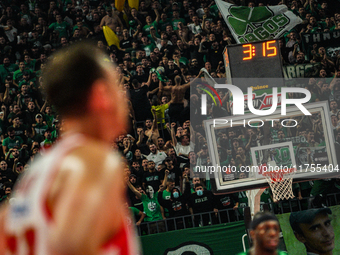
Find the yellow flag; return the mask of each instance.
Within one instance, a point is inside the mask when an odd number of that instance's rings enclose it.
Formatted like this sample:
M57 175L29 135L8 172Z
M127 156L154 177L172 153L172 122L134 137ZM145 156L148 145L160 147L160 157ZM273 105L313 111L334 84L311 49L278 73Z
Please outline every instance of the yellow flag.
M123 10L124 6L125 0L115 0L115 8L120 12Z
M130 8L136 8L134 9L138 10L139 4L139 0L128 0L128 5L129 3Z
M103 32L108 45L108 46L115 45L120 49L120 41L118 37L117 36L113 30L112 32L112 29L107 26L103 26Z

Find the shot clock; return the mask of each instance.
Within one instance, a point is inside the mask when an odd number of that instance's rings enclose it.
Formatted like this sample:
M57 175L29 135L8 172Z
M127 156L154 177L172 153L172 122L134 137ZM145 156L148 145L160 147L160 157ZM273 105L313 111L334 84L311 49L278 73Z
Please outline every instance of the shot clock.
M224 55L227 78L228 83L236 85L246 92L247 88L251 86L261 88L282 87L284 85L281 56L278 41L276 40L267 40L265 41L261 41L249 43L232 45L226 47L224 51ZM245 78L252 78L250 79L243 79ZM249 84L250 80L252 84Z
M277 56L278 52L276 51L278 50L276 46L274 44L277 42L274 40L270 40L272 41L262 42L262 56L265 57L273 57ZM261 52L258 52L257 47L253 44L244 44L241 46L247 50L242 51L244 52L242 53L246 55L243 58L243 60L250 60L256 57L256 54L258 54Z

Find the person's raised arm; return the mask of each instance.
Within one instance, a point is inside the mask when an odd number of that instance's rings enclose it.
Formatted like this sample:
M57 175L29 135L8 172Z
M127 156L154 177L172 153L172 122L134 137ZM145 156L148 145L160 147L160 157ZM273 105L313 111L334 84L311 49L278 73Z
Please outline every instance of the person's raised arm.
M7 155L5 157L5 161L8 161L11 154L12 154L13 150L11 147L11 150L10 148L7 154L8 155L4 154Z
M158 122L157 117L156 110L157 109L153 108L151 110L154 118L152 127L151 128L151 134L148 140L149 144L148 145L152 142L155 144L158 149L159 149L158 142L159 135L158 126ZM149 141L150 140L152 141Z
M326 53L325 53L323 58L324 58L325 61L330 65L330 69L333 69L335 66L334 62L329 58L328 58Z
M195 82L201 75L203 72L201 69L199 73L192 81L190 81L182 86L182 89L185 90L189 88L190 88L190 84Z
M208 53L209 50L207 50L209 49L203 50L203 44L206 40L206 36L204 36L201 41L200 43L198 52L201 53Z
M157 23L158 24L160 20L160 15L157 9L155 8L154 7L154 11L156 15L156 19L155 20Z
M155 42L157 42L158 38L156 36L156 31L154 27L151 27L150 30L150 35Z
M129 152L132 145L131 146L131 142L129 138L128 140L128 146L127 144L126 149L125 147L123 152L125 156L128 152Z
M41 108L40 113L44 113L45 110L47 105L47 101L46 99L42 107Z
M165 174L164 179L162 184L164 188L165 186L166 188L168 176L169 174L169 170L165 170Z
M17 169L17 163L19 162L19 158L15 158L14 161L13 168L12 169L13 173L16 173Z
M312 14L315 10L312 0L310 0L309 2L310 10L311 8L311 12Z
M140 199L142 195L131 183L132 182L128 181L127 184L130 190L136 195L138 199Z
M138 140L136 144L137 147L140 147L142 143L144 136L143 130L139 130L139 133L137 129L138 139Z
M166 219L165 214L165 212L163 206L160 206L161 214L163 219Z
M203 30L208 33L209 31L208 32L205 25L206 15L203 15L202 24L201 23L202 30Z
M177 141L175 133L175 129L176 123L172 122L174 123L171 123L171 133L172 143L175 148L177 144Z
M145 84L146 85L149 87L151 83L151 80L152 74L150 71L149 75L148 80Z
M183 194L184 199L186 199L186 200L190 197L191 193L191 189L189 179L187 175L185 175L187 174L183 175L185 182L185 186Z
M22 107L22 99L21 101L22 97L21 99L22 95L20 94L21 93L17 94L17 104L21 109Z
M189 127L190 131L190 141L195 144L195 140L196 134L193 128L192 127L191 123Z
M335 73L334 77L330 83L329 87L332 92L334 87L334 86L339 78L337 78L337 73L339 72L340 74L340 71L335 71Z
M163 91L164 87L163 84L161 80L159 80L159 84L158 88L159 88L157 95L157 96L160 101Z
M10 100L9 95L9 85L7 82L5 86L7 87L6 88L5 93L3 98L3 102L6 104L10 103L9 102L9 98Z

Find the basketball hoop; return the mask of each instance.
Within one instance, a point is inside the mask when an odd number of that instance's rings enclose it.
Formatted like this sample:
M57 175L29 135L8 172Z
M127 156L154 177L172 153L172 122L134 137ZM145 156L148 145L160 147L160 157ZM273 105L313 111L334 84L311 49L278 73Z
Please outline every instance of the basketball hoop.
M273 198L274 202L285 199L294 198L294 195L292 189L292 181L294 174L295 176L296 168L291 168L287 169L276 169L272 171L266 171L261 174L265 177L269 184L273 194Z

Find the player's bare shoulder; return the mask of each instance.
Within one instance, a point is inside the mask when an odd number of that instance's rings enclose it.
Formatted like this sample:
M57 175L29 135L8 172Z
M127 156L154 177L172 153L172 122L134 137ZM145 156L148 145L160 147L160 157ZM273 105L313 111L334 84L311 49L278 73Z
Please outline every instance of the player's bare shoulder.
M55 201L55 198L59 196L66 189L73 187L85 187L94 186L98 189L109 189L115 192L121 193L123 182L123 174L121 160L118 154L112 151L110 147L99 141L88 139L84 145L77 147L65 156L59 164L59 168L49 191L49 195L50 201Z
M63 158L55 178L48 192L48 204L55 217L56 226L53 230L52 241L53 247L59 247L60 243L65 242L69 242L68 238L73 238L73 236L81 236L81 240L87 240L95 231L96 235L96 245L93 246L94 251L107 241L108 236L110 237L114 236L121 226L123 221L125 212L122 207L117 205L124 204L124 190L123 174L119 156L113 152L108 145L95 140L88 139L83 145L78 147L71 151ZM73 240L71 245L78 247L75 240ZM71 232L68 237L64 237L65 232ZM82 221L78 221L79 215L82 215ZM101 208L99 213L97 208ZM96 215L95 219L92 215ZM88 231L89 228L93 230Z
M78 147L71 152L65 157L61 163L60 168L60 173L62 174L67 173L75 177L83 178L85 179L90 178L91 182L102 181L113 178L121 174L122 171L118 171L121 167L121 160L118 154L112 151L112 149L106 144L96 140L88 139L84 145Z

